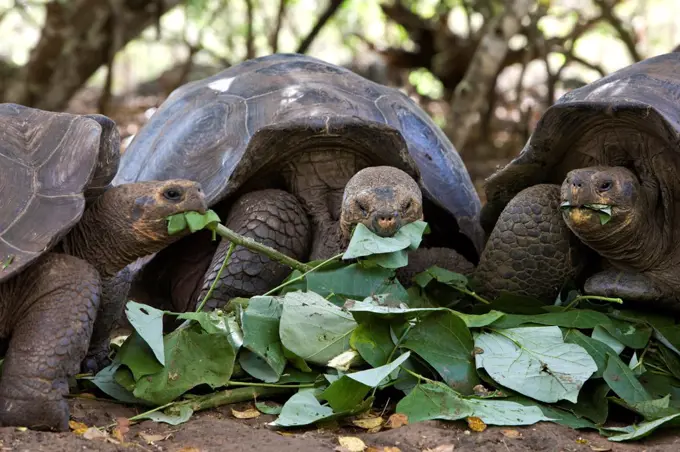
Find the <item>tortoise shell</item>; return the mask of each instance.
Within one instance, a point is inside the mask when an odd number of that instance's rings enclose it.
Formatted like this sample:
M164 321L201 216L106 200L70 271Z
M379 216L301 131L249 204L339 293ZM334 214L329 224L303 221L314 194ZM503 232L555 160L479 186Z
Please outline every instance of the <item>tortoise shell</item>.
M668 223L672 221L675 202L680 199L676 194L680 188L678 177L680 170L680 53L669 53L650 58L623 68L592 83L566 93L542 115L532 135L518 156L500 170L487 179L485 186L487 202L482 211L482 223L487 233L492 230L503 208L520 191L532 185L543 183L562 184L567 172L573 169L598 165L627 167L637 174L643 184L658 187L660 202Z
M81 218L86 204L84 193L93 179L106 186L112 177L111 168L98 164L99 158L107 162L115 161L114 153L119 154L118 144L115 139L118 133L113 122L105 117L90 118L73 114L48 112L19 105L6 103L0 106L0 283L24 268L45 252L52 248Z
M397 166L413 175L420 183L424 196L446 212L452 220L449 230L458 225L459 231L473 244L477 254L482 250L484 235L479 223L480 201L461 158L445 135L416 103L396 89L374 83L351 71L312 57L295 54L276 54L246 61L205 79L189 83L177 89L169 96L135 137L122 157L113 185L137 181L185 178L200 182L210 207L231 195L253 176L266 168L276 168L283 160L293 158L299 151L342 141L344 147L361 154L373 164Z

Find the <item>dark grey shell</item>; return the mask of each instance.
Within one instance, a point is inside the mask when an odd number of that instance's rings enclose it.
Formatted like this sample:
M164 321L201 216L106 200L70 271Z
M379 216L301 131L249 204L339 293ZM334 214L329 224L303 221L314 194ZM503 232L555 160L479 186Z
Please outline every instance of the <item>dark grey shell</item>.
M106 137L101 143L110 143L112 134L118 134L107 122L103 135L101 121L73 114L48 112L14 104L0 104L0 283L24 268L43 253L51 248L80 220L86 204L84 193L94 176L100 181L111 180L111 170L97 165L99 155L106 160L114 150L118 153L118 147L100 148L100 136Z
M678 200L680 165L680 53L669 53L647 59L624 68L594 82L569 92L563 96L543 114L534 132L519 155L487 180L485 187L487 202L482 211L482 223L487 233L491 230L505 205L520 191L530 186L541 183L561 184L568 172L576 168L600 165L613 166L624 166L634 171L644 183L659 187L659 194L668 222L673 218L673 206Z
M259 170L288 158L305 146L313 146L310 136L318 142L325 137L344 136L376 163L397 166L418 177L425 196L449 213L479 253L485 239L479 223L480 201L461 158L445 135L413 101L398 90L374 83L348 70L311 57L294 54L277 54L243 62L209 78L184 85L173 92L135 137L122 157L113 185L138 181L184 178L201 182L210 206L231 195Z

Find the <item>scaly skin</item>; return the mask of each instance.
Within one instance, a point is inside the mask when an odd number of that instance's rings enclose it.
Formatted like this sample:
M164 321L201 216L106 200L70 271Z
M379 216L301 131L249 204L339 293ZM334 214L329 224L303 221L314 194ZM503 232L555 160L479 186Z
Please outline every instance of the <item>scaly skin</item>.
M63 397L68 393L68 378L77 372L80 364L86 354L96 314L100 304L101 286L99 276L93 266L78 258L62 254L47 253L31 266L0 286L0 337L4 340L10 339L0 381L0 426L24 426L34 429L68 431L69 408Z

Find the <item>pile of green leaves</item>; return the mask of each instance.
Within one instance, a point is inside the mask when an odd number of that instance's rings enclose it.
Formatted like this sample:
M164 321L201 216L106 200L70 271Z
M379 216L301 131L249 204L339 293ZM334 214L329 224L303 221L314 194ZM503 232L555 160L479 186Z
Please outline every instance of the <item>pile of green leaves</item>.
M279 410L257 403L261 411L279 415L271 425L281 428L308 425L359 414L370 409L384 390L397 402L396 412L406 414L410 423L431 419L454 420L476 418L489 425L509 426L548 421L579 429L595 429L613 441L635 440L660 427L677 426L680 415L680 327L669 318L622 310L612 304L592 302L572 291L552 305L506 294L489 303L473 293L465 276L434 267L414 277L412 286L407 289L395 278L395 271L408 263L408 251L418 248L427 224L419 221L403 228L394 238L380 238L359 224L343 257L305 274L295 271L274 294L233 300L228 311L172 313L129 301L126 314L135 330L120 346L111 365L91 379L103 392L120 401L147 405L151 411L140 416L170 423L186 422L197 405L186 403L220 388L255 387L260 400L273 388L288 398ZM607 426L610 411L615 409L628 414L632 425L621 427ZM187 320L183 326L164 336L162 326L165 315Z

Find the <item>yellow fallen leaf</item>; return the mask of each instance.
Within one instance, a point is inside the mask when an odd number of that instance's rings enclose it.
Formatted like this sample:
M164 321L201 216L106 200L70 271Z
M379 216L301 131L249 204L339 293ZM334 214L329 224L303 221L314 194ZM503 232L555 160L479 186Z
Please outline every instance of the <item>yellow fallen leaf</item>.
M596 452L605 452L610 451L612 450L611 446L603 446L605 447L591 445L590 447L591 449L592 450Z
M385 427L395 429L393 428L398 428L408 424L408 416L404 414L400 413L396 413L391 415L388 419L387 424L386 422Z
M510 429L503 429L505 430L501 430L501 432L505 437L513 439L519 438L521 437L521 433L519 431Z
M366 448L365 443L360 439L356 437L344 436L340 436L342 437L338 437L339 444L349 452L363 452Z
M584 445L589 443L589 441L585 439L579 437L576 441L576 443Z
M29 429L28 428L23 426L18 426L20 427L15 427L15 430L19 432L25 432Z
M87 432L88 426L85 424L80 422L74 421L70 420L72 421L69 421L69 426L71 430L72 430L74 434L82 436L83 435L86 430Z
M130 422L128 418L121 417L116 418L117 426L113 429L112 434L115 439L122 443L124 440L125 434L129 432L130 426Z
M94 394L90 393L79 393L78 396L80 398L92 399L96 399L96 397Z
M199 448L188 446L178 450L177 452L201 452Z
M355 426L365 429L374 429L381 426L385 420L381 417L372 417L374 418L353 419L352 422Z
M282 436L293 437L295 436L295 434L290 432L277 431L276 433Z
M391 447L387 446L383 448L383 452L401 452L401 450L400 449L396 447Z
M93 440L105 440L108 438L108 434L105 432L100 430L95 427L90 427L83 433L83 437L84 439Z
M486 430L487 426L479 417L467 417L466 420L470 429L473 431L477 432L481 432L485 430Z
M259 417L262 413L260 411L254 408L249 408L244 411L240 411L234 410L232 407L231 411L232 415L236 418L241 419L251 419Z

